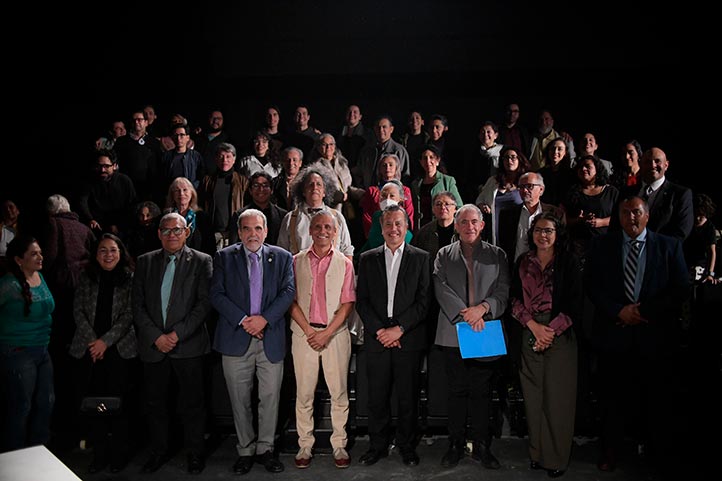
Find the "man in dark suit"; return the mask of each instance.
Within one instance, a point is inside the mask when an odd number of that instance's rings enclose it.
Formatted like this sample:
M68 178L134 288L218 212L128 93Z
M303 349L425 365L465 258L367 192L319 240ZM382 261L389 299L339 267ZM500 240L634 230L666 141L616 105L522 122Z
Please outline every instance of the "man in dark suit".
M692 191L688 188L674 183L666 179L666 172L669 166L669 162L664 151L658 148L654 147L647 150L643 155L640 161L641 176L643 181L641 189L636 192L629 192L647 200L649 207L649 220L647 230L684 240L690 235L694 222L693 201Z
M280 248L263 244L268 232L266 217L260 210L250 209L242 212L239 218L239 235L241 243L229 246L216 253L210 292L211 303L220 315L212 348L222 354L222 366L232 406L235 427L238 440L237 449L239 456L233 467L234 474L247 474L255 461L263 465L267 471L275 473L283 471L284 466L274 454L274 437L276 428L286 346L286 326L285 314L296 296L291 253ZM251 396L254 386L254 377L258 377L258 433L254 429Z
M358 460L361 465L371 465L387 455L391 438L390 427L391 415L390 400L393 386L399 396L398 425L395 440L400 449L404 464L415 467L419 462L414 443L416 434L422 352L428 347L425 325L430 277L428 253L404 242L408 226L408 217L402 207L395 205L386 208L381 215L382 232L385 242L383 246L364 252L360 258L357 291L357 310L364 324L364 346L368 353L369 391L369 421L370 449Z
M675 410L680 408L674 401L678 384L674 370L679 344L678 338L681 307L689 292L690 285L680 240L653 232L647 228L650 217L648 205L639 197L628 197L620 203L619 218L622 229L594 239L584 271L586 289L596 309L592 337L599 353L600 394L602 405L602 451L598 468L608 472L615 468L618 450L624 435L625 415L642 423L642 435L647 436L653 455L667 463L674 457L665 457L665 450L673 448L680 440L674 438Z
M132 297L134 320L137 330L139 355L144 367L144 373L151 454L141 471L149 474L160 468L168 459L168 434L169 422L168 393L171 380L174 376L178 384L178 407L184 423L184 446L187 451L188 472L199 474L204 468L203 452L205 411L204 404L203 356L211 350L205 321L211 310L208 294L213 259L208 255L185 246L190 230L184 217L176 213L168 213L161 219L158 233L163 248L139 256L134 277Z
M543 212L549 212L561 219L565 218L559 208L553 205L540 202L545 189L544 180L540 173L528 172L520 177L518 186L523 203L519 205L498 212L498 229L497 246L503 249L506 254L510 265L514 266L514 261L524 252L528 250L527 234L532 221L535 217Z

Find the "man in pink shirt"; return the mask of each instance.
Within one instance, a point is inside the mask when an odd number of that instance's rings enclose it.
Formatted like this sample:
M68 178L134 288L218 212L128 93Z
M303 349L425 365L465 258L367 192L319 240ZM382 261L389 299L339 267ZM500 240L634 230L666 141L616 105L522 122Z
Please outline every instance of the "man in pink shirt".
M292 337L292 353L297 387L296 402L296 426L299 438L299 450L295 458L295 467L306 468L310 465L315 439L313 433L314 428L313 413L314 394L318 379L319 364L323 365L324 377L330 393L332 428L331 442L336 468L348 468L351 459L346 451L347 435L345 428L348 419L349 405L347 386L348 368L351 352L351 342L346 320L352 309L356 300L353 265L350 259L332 246L338 230L335 217L330 211L320 211L312 216L309 231L312 238L312 246L294 255L294 267L296 283L296 298L290 309Z

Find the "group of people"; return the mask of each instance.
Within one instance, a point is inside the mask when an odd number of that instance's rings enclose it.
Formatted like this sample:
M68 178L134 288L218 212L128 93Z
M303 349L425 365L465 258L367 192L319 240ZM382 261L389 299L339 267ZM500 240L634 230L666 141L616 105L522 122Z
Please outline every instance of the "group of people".
M598 356L602 423L599 470L614 470L631 407L642 411L640 439L662 460L668 435L661 420L674 399L662 379L670 373L681 311L691 286L690 268L702 268L699 282L715 283L715 238L708 235L715 204L664 177L670 162L659 147L643 151L635 140L624 146L628 164L615 171L597 155L594 135L585 134L578 158L570 155L574 144L553 129L549 111L540 115L540 133L532 138L513 121L481 126L478 164L468 171L488 175L455 183L446 117L434 115L428 136L417 129L395 142L391 117L381 115L373 124L374 139L361 124L359 107L351 106L341 138L310 128L308 108L298 107L298 147L276 133L278 108L268 108L268 124L253 136L253 154L238 162L235 146L222 136L222 113L212 111L209 130L188 147L191 130L178 119L160 162L150 161L159 140L148 133L148 112L133 112L133 129L111 142L100 143L95 155L97 178L79 198L79 215L70 211L68 200L58 194L48 201L52 233L39 240L14 230L4 253L8 272L0 281L0 361L6 407L2 449L49 442L54 398L52 332L74 326L60 344L70 356L77 398L93 395L129 399L134 357L141 361L150 454L141 470L154 473L169 459L172 410L167 397L176 383L188 472L200 473L205 467L205 356L213 350L220 354L238 442L233 472L246 475L256 462L272 473L285 470L274 449L285 359L290 351L295 379L295 420L298 436L297 469L310 467L314 454L314 398L321 367L330 394L333 458L336 468L348 468L348 370L354 342L367 353L370 448L357 461L372 466L398 445L403 464L416 466L421 365L431 345L440 350L447 384L449 446L440 463L450 469L464 457L466 441L472 441L471 458L489 470L501 467L491 450L490 410L494 376L502 360L462 357L455 324L465 323L480 332L489 319L503 319L509 355L504 368L512 384L517 377L525 402L531 469L545 469L551 478L563 475L570 464L579 382L586 382L579 353L589 349ZM95 454L89 471L122 471L129 457L128 408L122 408L114 416L92 418L89 433ZM653 407L626 400L630 392L660 400ZM358 314L364 336L354 340L348 321ZM45 283L51 258L65 277ZM398 398L396 430L392 430L392 390ZM257 425L253 422L253 383L258 392ZM518 105L511 104L508 119L518 119ZM346 159L337 142L355 155ZM420 115L410 115L410 123L418 127ZM161 212L159 191L167 197ZM696 243L683 242L694 231Z

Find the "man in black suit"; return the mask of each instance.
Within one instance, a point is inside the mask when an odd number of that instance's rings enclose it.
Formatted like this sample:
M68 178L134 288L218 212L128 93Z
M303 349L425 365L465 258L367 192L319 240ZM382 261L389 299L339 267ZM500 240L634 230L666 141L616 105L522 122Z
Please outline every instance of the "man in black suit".
M646 228L654 232L671 236L684 241L690 234L694 223L693 202L692 191L688 188L671 182L666 179L666 172L669 166L669 162L664 151L656 147L647 150L643 155L640 162L641 175L643 182L640 190L629 194L638 194L641 198L646 200L649 206L649 222Z
M394 205L386 208L381 215L382 233L385 241L384 245L363 253L360 258L357 288L357 310L364 324L364 346L368 353L369 391L369 421L370 449L358 460L361 465L371 465L387 455L391 436L390 429L391 413L390 400L393 385L398 396L398 425L395 438L405 465L414 466L420 462L414 444L416 434L422 352L428 347L425 324L430 280L429 257L427 252L405 243L405 238L408 228L408 218L402 206Z
M599 352L600 395L602 406L602 451L598 466L603 472L615 469L618 450L624 435L625 415L642 423L642 436L648 436L651 453L667 464L658 466L667 469L672 458L665 450L674 449L680 440L674 436L676 410L680 408L674 401L678 384L674 369L677 363L679 324L682 305L689 292L690 284L680 240L653 232L647 227L650 217L648 205L639 197L627 197L619 206L619 219L622 230L594 238L584 270L586 290L595 307L592 339Z
M147 473L155 472L168 460L169 450L169 386L174 376L178 384L178 408L184 423L184 446L187 451L187 469L192 474L199 474L204 468L203 454L205 409L204 403L203 356L211 350L206 324L207 317L211 310L209 289L212 272L212 257L185 246L190 230L184 217L177 213L168 213L161 219L158 234L163 248L139 256L134 277L132 296L134 321L137 329L139 357L143 363L151 454L141 471Z

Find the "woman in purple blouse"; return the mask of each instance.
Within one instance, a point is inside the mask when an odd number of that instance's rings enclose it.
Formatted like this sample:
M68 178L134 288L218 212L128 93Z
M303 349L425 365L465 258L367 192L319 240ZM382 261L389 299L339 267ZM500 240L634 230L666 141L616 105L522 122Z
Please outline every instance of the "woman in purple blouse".
M523 325L520 370L520 380L524 398L528 428L530 463L532 469L545 469L550 477L559 477L566 471L570 457L574 431L577 378L577 341L573 326L580 314L582 294L579 261L567 248L566 233L560 219L548 212L534 218L528 234L530 250L520 256L513 273L511 296L512 316Z

